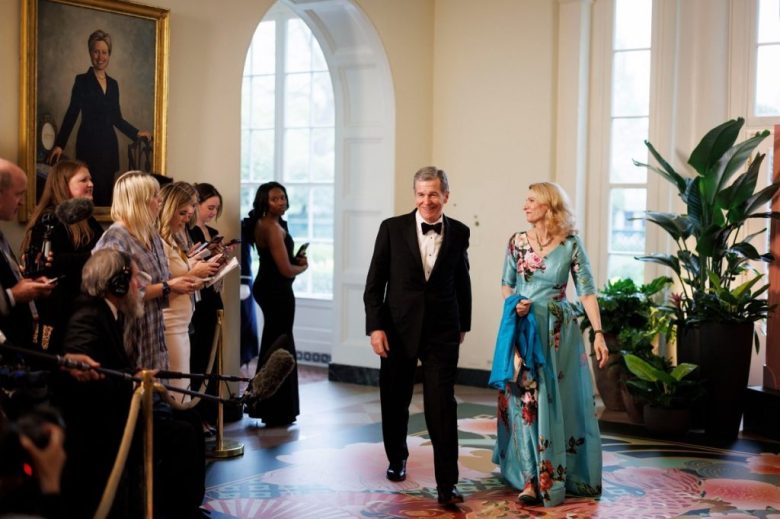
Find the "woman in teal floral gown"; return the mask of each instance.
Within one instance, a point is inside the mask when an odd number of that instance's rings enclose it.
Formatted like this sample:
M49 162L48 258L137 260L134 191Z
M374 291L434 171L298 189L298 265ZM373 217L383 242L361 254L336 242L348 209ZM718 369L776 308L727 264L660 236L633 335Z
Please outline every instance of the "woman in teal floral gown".
M566 290L570 272L577 292L596 333L594 349L601 368L605 365L608 353L600 327L600 318L591 269L582 241L575 233L574 220L566 195L558 184L546 183L531 184L524 208L531 230L516 233L509 239L502 279L502 293L505 299L516 294L523 296L513 309L521 319L531 311L536 322L541 361L529 362L535 373L531 373L515 347L514 360L498 397L498 436L492 460L500 466L502 476L514 487L521 490L519 500L527 505L542 502L546 507L561 504L567 493L582 496L598 496L601 492L601 444L588 359L573 307L566 299Z

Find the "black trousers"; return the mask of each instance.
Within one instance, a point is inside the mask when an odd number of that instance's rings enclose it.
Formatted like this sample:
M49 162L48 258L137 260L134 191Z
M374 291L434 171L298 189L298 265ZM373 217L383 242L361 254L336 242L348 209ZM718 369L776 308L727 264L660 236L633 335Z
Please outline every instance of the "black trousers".
M390 351L387 358L382 358L380 368L380 393L384 447L389 462L397 462L407 459L409 454L406 439L408 430L409 410L414 388L414 379L418 357L422 364L424 411L426 424L434 450L434 464L437 487L444 488L457 484L458 471L457 405L454 394L459 348L459 343L438 343L427 341L421 346L417 357L408 358L397 343L390 339Z

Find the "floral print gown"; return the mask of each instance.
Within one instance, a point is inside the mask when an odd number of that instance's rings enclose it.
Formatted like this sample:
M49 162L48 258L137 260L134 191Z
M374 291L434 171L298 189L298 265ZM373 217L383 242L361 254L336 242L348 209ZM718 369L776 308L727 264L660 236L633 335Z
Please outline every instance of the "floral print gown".
M570 272L579 296L596 293L589 262L581 240L577 235L570 235L543 258L534 251L526 233L515 233L509 240L501 284L514 288L515 293L531 298L545 361L532 382L526 376L527 370L520 370L517 384L509 384L498 396L498 433L492 461L500 466L502 476L514 487L521 490L532 484L546 507L561 504L567 493L583 496L595 496L601 494L601 444L588 359L573 307L566 299L566 289Z

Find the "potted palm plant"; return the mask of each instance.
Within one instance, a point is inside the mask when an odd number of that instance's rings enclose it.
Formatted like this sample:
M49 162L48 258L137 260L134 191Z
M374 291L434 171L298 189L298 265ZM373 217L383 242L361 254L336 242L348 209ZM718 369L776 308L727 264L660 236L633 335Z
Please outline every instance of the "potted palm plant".
M644 423L648 430L659 434L678 435L685 434L689 429L691 404L702 396L703 388L700 381L688 378L697 368L695 364L681 363L673 367L668 359L653 354L649 361L632 354L626 354L624 358L628 369L636 378L628 380L628 385L632 392L640 396L646 403L644 407Z
M661 276L646 284L638 285L630 278L620 278L609 281L599 292L598 299L601 321L601 327L609 352L609 357L605 369L597 369L595 355L591 355L594 366L593 370L597 389L607 410L618 411L631 410L632 403L625 401L626 392L622 390L627 375L621 352L628 351L646 359L652 353L653 341L660 334L665 335L669 328L668 314L660 313L653 297L673 282L670 277ZM582 331L590 330L589 335L592 346L595 335L586 313L582 310L580 326Z
M710 130L691 153L688 162L694 173L686 175L678 173L648 141L644 142L658 166L633 162L660 175L676 188L685 208L683 213L649 212L642 218L661 227L675 241L675 252L650 254L636 259L666 265L674 272L680 290L666 307L677 328L678 361L698 364L710 397L702 408L702 421L709 435L728 439L737 437L742 411L742 397L748 381L752 341L759 348L754 322L766 318L771 309L764 295L769 285L762 282L763 275L752 266L751 261L772 261L772 255L758 251L751 241L766 230L746 235L743 228L750 218L777 218L780 213L767 212L766 205L780 187L780 182L761 188L757 188L760 167L765 155L753 151L770 133L766 130L737 143L745 119L739 118L724 123Z

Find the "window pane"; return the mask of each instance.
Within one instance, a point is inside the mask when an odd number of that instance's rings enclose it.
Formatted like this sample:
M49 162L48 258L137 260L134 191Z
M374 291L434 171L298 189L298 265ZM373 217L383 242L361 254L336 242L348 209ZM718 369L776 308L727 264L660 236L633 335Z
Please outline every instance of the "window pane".
M305 186L287 186L290 206L285 216L288 224L288 231L295 241L299 245L309 240L310 236L308 224L309 220L309 187Z
M650 61L650 50L642 51L627 51L614 53L612 95L612 116L649 116Z
M646 183L647 174L645 168L635 166L631 160L636 160L643 163L647 163L647 149L643 142L648 138L648 118L617 119L612 120L610 159L610 181L618 183Z
M327 71L328 67L320 46L316 38L311 38L311 49L312 57L311 70L316 71Z
M309 180L309 136L310 130L306 129L285 130L284 151L284 172L283 176L284 182L292 182L290 181L304 182Z
M333 270L334 266L333 255L333 243L324 243L316 242L311 245L308 253L309 269L306 271L311 273L312 282L311 291L314 296L331 296L333 289Z
M780 115L780 45L763 45L758 47L757 63L756 86L755 114L758 116L773 116Z
M311 126L326 126L330 127L334 126L335 122L333 91L329 72L312 73L311 82L311 95L312 103Z
M273 130L256 130L251 132L250 141L251 168L248 180L260 183L268 181L274 178L273 163L274 165L274 134Z
M758 12L758 43L767 43L780 42L780 0L760 0Z
M258 186L254 184L242 184L240 192L240 214L242 218L248 216L249 212L252 208L255 195ZM242 246L250 246L253 244L246 244L242 243Z
M646 189L636 189L612 188L610 194L610 227L608 249L610 253L617 252L643 254L645 249L645 221L633 219L644 215L646 204Z
M334 182L335 155L334 132L333 128L322 128L311 130L311 150L312 154L311 167L311 177L312 181L321 182Z
M299 73L286 75L285 110L285 128L296 127L308 127L310 123L310 105L311 81L311 75L307 73Z
M298 72L310 70L311 64L311 46L310 42L311 36L311 32L302 20L298 19L290 19L287 23L287 52L285 68L285 72Z
M637 285L644 283L644 263L637 260L632 256L614 255L609 255L607 275L609 280L617 278L632 278Z
M321 186L313 187L311 191L312 195L313 229L313 238L331 239L333 235L334 207L334 198L333 185L329 186Z
M651 44L652 0L617 0L615 4L615 25L614 50L626 49L649 48Z
M250 138L251 132L248 130L242 130L241 135L241 161L240 182L245 182L250 181L250 165L251 149Z
M244 77L242 81L241 104L241 129L249 128L251 123L251 113L250 108L252 105L252 98L251 83L248 77Z
M252 63L251 74L275 74L275 21L263 21L258 26L253 37L250 49L251 61Z
M251 104L252 106L250 128L257 129L268 129L274 127L275 115L275 83L274 76L256 76L251 79Z

